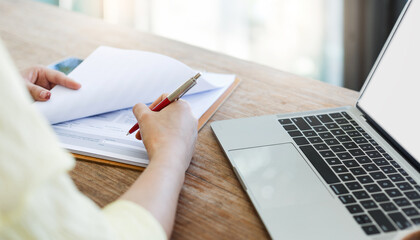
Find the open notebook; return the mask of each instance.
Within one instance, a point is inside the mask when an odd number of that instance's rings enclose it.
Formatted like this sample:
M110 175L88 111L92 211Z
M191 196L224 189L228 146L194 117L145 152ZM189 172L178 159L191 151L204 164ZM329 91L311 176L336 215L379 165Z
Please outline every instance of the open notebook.
M125 50L108 47L99 47L68 75L82 84L82 88L76 91L57 86L52 91L52 96L49 101L34 103L52 125L63 147L76 154L114 161L137 166L145 166L149 163L147 153L142 142L135 139L134 134L126 137L126 132L137 122L131 109L137 102L150 103L164 92L171 92L188 79L195 75L195 71L179 61L166 56L154 53L132 50ZM206 116L205 120L200 122L201 127L215 110L214 106L217 102L221 104L222 97L227 98L227 93L239 82L235 80L235 75L202 72L202 76L197 80L197 84L182 98L190 103L194 116L201 120Z

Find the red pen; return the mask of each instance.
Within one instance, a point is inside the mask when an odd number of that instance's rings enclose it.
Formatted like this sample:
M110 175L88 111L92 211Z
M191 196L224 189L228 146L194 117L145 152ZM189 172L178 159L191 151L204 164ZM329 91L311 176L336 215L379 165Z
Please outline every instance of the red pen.
M160 111L171 103L179 99L180 98L190 90L196 83L196 81L201 75L202 74L198 73L196 75L188 80L179 87L153 108L152 111ZM128 131L127 136L133 133L139 129L139 126L137 122L132 128Z

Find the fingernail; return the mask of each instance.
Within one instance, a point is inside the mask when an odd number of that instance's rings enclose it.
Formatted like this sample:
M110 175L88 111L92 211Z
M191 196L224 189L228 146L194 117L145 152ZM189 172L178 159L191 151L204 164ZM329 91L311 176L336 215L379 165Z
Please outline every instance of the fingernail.
M50 99L51 93L47 91L43 91L40 93L40 97L44 99L48 99L46 100Z

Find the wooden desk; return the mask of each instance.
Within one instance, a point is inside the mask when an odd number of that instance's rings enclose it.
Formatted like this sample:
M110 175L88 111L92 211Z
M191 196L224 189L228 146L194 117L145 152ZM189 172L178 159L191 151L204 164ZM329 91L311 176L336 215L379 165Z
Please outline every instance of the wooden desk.
M100 45L158 52L176 58L194 68L217 72L234 73L242 80L241 84L210 121L308 110L349 105L354 104L357 96L356 92L326 84L319 81L302 78L260 65L212 52L160 37L105 23L100 20L39 3L17 0L0 0L0 35L19 69L38 64L46 65L69 56L84 58ZM241 187L208 124L199 133L196 149L191 165L187 171L185 184L181 192L175 226L172 239L265 239L269 237L247 196ZM142 172L82 161L78 161L71 175L79 189L99 205L103 206L118 198L135 180Z

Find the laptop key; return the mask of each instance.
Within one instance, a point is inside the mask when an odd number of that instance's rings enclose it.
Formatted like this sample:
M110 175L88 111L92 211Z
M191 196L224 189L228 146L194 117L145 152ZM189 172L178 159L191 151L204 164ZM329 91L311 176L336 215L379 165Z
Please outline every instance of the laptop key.
M370 210L372 211L368 211L368 213L379 226L384 232L389 232L394 231L396 230L392 223L390 222L386 216L382 211L383 210Z
M370 144L362 144L361 143L360 148L365 151L371 151L376 149Z
M335 139L327 139L326 138L325 143L330 146L334 145L338 145L340 143Z
M388 202L386 203L381 203L380 205L383 210L387 212L399 210L398 209L392 202Z
M415 225L420 225L420 218L414 218L412 219L411 219Z
M320 121L321 119L321 122L326 123L333 122L333 120L326 114L321 114L323 115L319 115L317 116Z
M349 123L346 119L342 118L340 119L335 119L336 123L338 123L340 125L349 124Z
M403 169L401 168L397 170L404 176L409 176L408 173Z
M317 137L311 137L313 138L308 138L309 142L313 143L311 144L322 143L323 142L321 138Z
M303 134L307 137L314 137L318 135L314 132L316 131L303 131Z
M384 173L380 172L370 172L369 174L373 179L377 180L386 179L386 177Z
M371 158L378 158L383 156L377 151L369 151L365 153L367 154L366 155L370 157Z
M358 149L351 149L353 150L349 150L350 154L353 156L360 156L364 155L364 152L362 150Z
M418 192L414 191L408 191L410 192L405 192L403 193L407 196L406 197L412 200L415 200L420 199L420 196Z
M394 187L394 185L391 181L387 180L383 180L376 182L383 188L389 188Z
M290 131L297 130L297 127L294 125L284 125L283 127L286 131Z
M352 120L351 116L346 112L341 112L343 116L349 120Z
M346 136L337 136L337 138L340 142L345 143L343 142L348 142L352 141L350 137Z
M341 182L335 174L321 157L313 147L309 145L306 146L301 146L300 148L301 150L316 169L318 172L328 184L332 184L334 183Z
M413 178L409 177L406 178L411 184L416 185L417 184ZM400 174L400 176L401 176L401 175Z
M415 205L419 210L420 208L420 201L416 201L412 203ZM350 190L351 190L351 189L350 188Z
M354 160L346 160L348 161L343 161L343 164L347 167L351 168L355 167L359 167L360 165Z
M396 198L398 199L393 199L396 205L400 206L401 207L407 206L411 205L409 201L405 198Z
M288 124L292 124L292 121L289 119L279 119L278 122L279 120L280 124L284 125Z
M343 125L342 124L341 129L345 131L351 131L356 129L351 125L350 124L348 125Z
M338 118L342 118L343 117L340 113L336 112L338 113L333 113L329 114L330 116L331 117L335 119Z
M307 138L301 137L300 137L293 138L294 141L298 146L305 145L309 144L308 140L305 139Z
M353 192L353 194L356 198L357 199L365 199L369 198L369 196L367 192L363 190L359 191L357 191Z
M367 171L370 172L374 171L378 171L380 169L374 164L365 164L361 166Z
M360 183L364 184L373 183L373 181L371 177L367 175L364 176L357 177L357 179L358 179Z
M363 226L362 228L367 235L371 235L378 234L380 233L376 226L372 225L368 225L370 226Z
M394 182L400 182L406 180L399 174L391 174L387 176Z
M357 223L362 224L370 223L372 222L370 218L367 215L363 214L364 215L360 215L354 216L354 220L355 219Z
M356 142L358 144L368 143L367 142L367 140L363 137L358 137L353 139L355 143Z
M358 167L356 168L351 168L350 171L351 171L353 175L357 176L366 174L366 173L362 168Z
M396 184L398 188L402 191L410 190L414 188L407 182L400 182Z
M330 129L337 129L340 127L335 123L326 123L325 125L328 129L332 130Z
M299 131L289 131L288 134L292 137L298 137L303 136L301 132Z
M319 136L323 139L335 138L334 137L330 132L323 132L318 134L320 135Z
M405 229L411 227L411 223L399 212L395 212L397 213L390 213L389 216L392 220L397 226L400 230Z
M352 159L352 157L349 153L345 152L340 152L342 153L337 153L337 157L342 160L351 159Z
M360 203L363 207L364 208L368 210L369 209L376 208L378 207L374 201L370 200L364 200L366 201L361 201Z
M383 158L375 158L377 159L373 159L373 161L376 165L381 166L385 166L389 165L389 162Z
M370 185L366 185L364 186L366 190L370 193L380 192L381 190L381 188L376 184L368 184Z
M414 216L419 215L418 211L415 208L411 207L409 208L405 208L401 210L405 213L406 216L410 217Z
M362 164L371 163L372 161L366 156L362 156L354 158L358 161L358 163Z
M345 182L350 181L351 181L355 180L354 176L348 173L344 174L340 174L339 176L341 180Z
M375 193L377 194L372 194L373 199L377 202L388 202L389 200L389 198L383 193Z
M346 194L349 193L345 186L344 185L340 183L341 184L335 184L330 186L332 190L336 193L336 195Z
M354 214L357 213L362 213L363 211L363 210L359 204L354 204L350 205L347 205L346 207L350 213Z
M350 189L351 191L355 190L362 189L362 186L357 182L348 182L344 184L348 187L346 188Z
M385 167L380 167L382 171L386 174L396 173L397 171L396 169L391 166L383 166Z
M341 173L348 172L348 169L343 165L340 165L336 166L332 166L333 170L337 173Z
M353 142L346 142L341 144L347 149L351 149L358 148L358 146Z
M351 131L346 133L348 134L347 135L351 137L358 137L362 135L358 132L356 131Z
M303 118L307 121L305 122L307 122L312 126L318 126L323 124L314 116L308 116Z
M396 162L392 160L389 160L389 163L396 168L401 168L401 166Z
M339 152L345 152L346 150L343 146L339 145L335 145L337 146L332 146L330 147L332 151L336 153Z
M329 130L325 127L323 126L314 126L313 129L317 132L325 132Z
M402 196L402 194L398 189L394 188L392 189L383 190L387 193L387 194L389 197L394 198Z
M339 198L343 204L346 204L355 203L356 201L352 195L341 195L343 196L339 196Z
M329 149L327 145L325 144L315 144L312 146L314 146L316 150L320 151L324 150L328 150Z
M388 160L393 160L393 158L388 154L386 153L382 155Z
M336 165L341 164L341 161L337 158L327 158L326 160L329 165Z
M306 130L311 130L311 128L306 122L303 118L299 117L295 118L293 118L291 119L299 129L303 131Z
M335 157L335 155L332 151L326 150L328 151L321 151L319 152L324 158Z
M334 129L336 130L331 130L331 132L334 136L343 135L345 134L343 130L339 129Z

